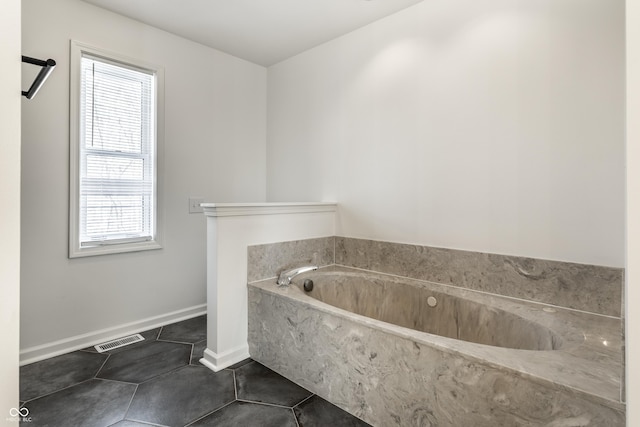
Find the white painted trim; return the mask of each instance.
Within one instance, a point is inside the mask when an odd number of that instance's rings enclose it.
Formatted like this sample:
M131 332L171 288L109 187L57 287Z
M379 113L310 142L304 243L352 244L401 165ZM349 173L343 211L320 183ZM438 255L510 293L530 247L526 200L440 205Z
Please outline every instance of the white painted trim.
M213 217L236 216L265 215L284 214L328 212L335 212L337 209L337 202L274 202L272 203L206 203L200 204L204 211L205 215Z
M207 304L202 304L196 306L128 323L113 327L95 331L40 345L24 349L20 351L20 365L22 366L56 356L96 345L110 340L156 328L169 324L185 320L206 314L207 312Z
M202 364L215 372L217 372L250 357L248 349L248 345L243 345L227 351L219 355L208 348L205 349L203 356L199 361Z
M74 258L149 250L162 249L164 232L163 180L164 151L165 73L164 67L86 44L75 40L70 40L70 116L69 126L70 144L69 185L70 189L69 206L69 258ZM152 72L155 77L155 119L154 149L155 153L153 157L155 174L153 191L155 205L153 233L152 239L148 241L105 245L81 246L79 238L80 168L80 112L81 78L80 66L82 57L84 53L127 67L146 70Z
M247 356L248 333L247 266L247 247L251 245L334 236L337 204L329 202L303 202L294 203L203 204L207 219L207 297L209 314L207 320L207 348L202 363L214 371L236 362Z
M636 310L640 301L640 195L639 191L640 187L640 2L633 0L626 0L626 122L626 202L626 231L625 312L626 383L626 426L631 427L640 425L640 365L638 361L640 357L640 313Z

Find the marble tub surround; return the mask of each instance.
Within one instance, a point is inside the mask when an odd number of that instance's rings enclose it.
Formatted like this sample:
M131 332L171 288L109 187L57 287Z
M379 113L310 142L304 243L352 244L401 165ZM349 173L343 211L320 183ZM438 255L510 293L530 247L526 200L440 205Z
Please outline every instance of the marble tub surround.
M623 269L599 266L450 249L343 237L336 237L335 254L336 264L456 286L496 294L556 305L620 318L622 310Z
M305 293L298 285L307 277L313 277L317 288L333 271L364 276L368 280L397 283L403 279L382 274L366 273L342 267L330 267L294 278L294 285L279 289L271 279L249 284L249 349L254 359L374 425L490 426L509 425L624 426L624 404L620 403L621 335L619 319L547 306L418 280L410 280L407 285L483 304L494 310L501 310L550 330L560 338L556 349L543 351L517 350L468 342L414 330L356 314L322 302Z
M247 252L248 263L247 268L248 283L269 278L276 278L281 271L290 268L306 265L314 265L321 267L335 264L335 236L327 237L249 246Z

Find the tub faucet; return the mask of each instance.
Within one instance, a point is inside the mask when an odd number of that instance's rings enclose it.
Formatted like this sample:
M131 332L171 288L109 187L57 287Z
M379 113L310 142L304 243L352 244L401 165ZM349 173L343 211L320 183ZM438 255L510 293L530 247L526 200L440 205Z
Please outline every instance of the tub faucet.
M304 266L281 272L277 281L278 286L288 286L293 278L298 275L307 272L316 270L319 268L316 266Z

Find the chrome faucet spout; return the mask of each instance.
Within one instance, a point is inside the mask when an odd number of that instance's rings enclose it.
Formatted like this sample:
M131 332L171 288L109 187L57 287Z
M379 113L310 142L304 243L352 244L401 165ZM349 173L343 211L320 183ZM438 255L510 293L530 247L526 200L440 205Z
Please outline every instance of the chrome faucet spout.
M311 271L317 270L319 268L316 266L304 266L281 272L277 281L278 286L288 286L293 278L298 275L304 273Z

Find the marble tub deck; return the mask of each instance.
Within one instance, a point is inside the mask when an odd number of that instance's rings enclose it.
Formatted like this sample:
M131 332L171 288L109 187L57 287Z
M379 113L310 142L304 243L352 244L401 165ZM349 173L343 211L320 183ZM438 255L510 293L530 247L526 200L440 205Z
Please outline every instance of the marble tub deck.
M319 269L326 272L337 271L370 275L376 279L399 283L408 283L412 286L478 302L512 314L550 330L561 339L561 344L557 350L518 350L468 342L413 330L355 314L321 302L306 294L300 286L306 276L301 274L290 287L278 288L272 279L249 283L250 322L250 353L269 366L270 358L268 346L251 342L256 340L261 328L266 328L267 319L256 320L252 313L263 297L274 297L325 313L353 324L363 325L385 334L390 334L410 340L416 346L434 349L447 354L453 354L476 365L481 365L540 385L544 388L567 392L580 399L611 409L618 421L609 425L619 425L619 418L624 419L624 405L621 401L622 363L622 335L620 318L605 316L484 293L445 285L342 267L334 266ZM290 313L300 322L307 314ZM279 309L291 309L289 303Z

